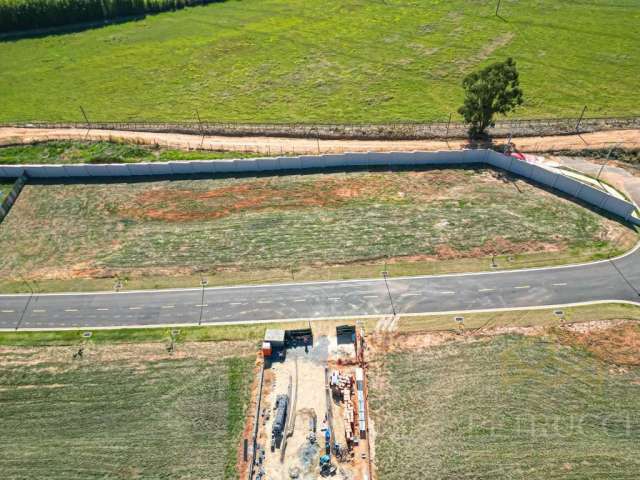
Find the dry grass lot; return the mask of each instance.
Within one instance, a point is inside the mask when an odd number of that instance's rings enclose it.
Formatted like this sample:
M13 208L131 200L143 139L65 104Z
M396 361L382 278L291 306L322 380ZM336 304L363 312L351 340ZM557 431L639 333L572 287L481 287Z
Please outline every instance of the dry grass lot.
M383 261L388 261L393 275L489 269L488 255L498 254L501 267L549 264L593 259L618 253L635 242L634 232L581 206L521 181L487 169L455 169L423 171L363 172L159 182L82 185L28 185L0 229L0 276L5 279L0 285L6 290L20 288L18 274L41 282L40 289L111 288L115 274L130 280L129 288L197 283L199 273L208 274L211 284L281 279L338 278L379 275Z
M639 470L640 423L638 418L640 382L640 326L637 321L579 324L565 327L522 329L517 333L503 334L488 331L463 337L444 333L410 334L403 343L402 335L391 340L395 348L391 353L379 351L371 364L370 408L376 431L375 454L378 477L385 480L419 478L530 479L635 479Z
M228 480L237 478L237 454L247 406L255 354L254 344L244 342L181 344L173 354L168 353L164 344L99 345L88 342L82 360L73 360L72 355L79 347L0 347L0 421L3 427L0 442L1 477L6 480L47 479L81 480L96 479L179 479L211 478Z

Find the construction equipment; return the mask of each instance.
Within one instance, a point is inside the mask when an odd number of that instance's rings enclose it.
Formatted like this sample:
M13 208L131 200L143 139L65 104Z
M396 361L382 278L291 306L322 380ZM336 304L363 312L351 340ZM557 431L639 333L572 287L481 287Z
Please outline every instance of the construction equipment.
M316 413L314 409L311 409L310 413L309 426L309 432L308 439L311 444L314 444L316 441L317 418L317 417Z
M276 447L279 447L283 436L287 414L288 403L289 399L287 395L281 393L276 399L276 411L273 423L272 430L271 450L274 451Z
M320 458L319 466L320 464L320 473L323 477L335 475L337 471L337 467L331 463L331 459L330 455L323 455Z

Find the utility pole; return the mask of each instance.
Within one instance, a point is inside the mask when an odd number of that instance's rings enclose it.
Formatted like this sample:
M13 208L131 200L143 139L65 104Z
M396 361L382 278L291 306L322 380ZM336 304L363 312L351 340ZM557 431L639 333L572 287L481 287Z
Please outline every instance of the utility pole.
M200 147L201 148L202 148L205 136L203 130L202 124L198 109L196 107L196 115L198 120L200 133L202 136Z
M587 108L586 104L583 108L575 129L577 134L581 133L579 131L579 128L583 119L585 113L587 109Z
M85 135L85 139L87 137L91 128L90 122L83 107L80 105L79 107L87 125L87 131Z
M388 283L387 276L388 278L388 273L386 270L382 272L389 298L392 310L394 317L396 314L396 312L392 297Z
M610 159L610 157L614 149L619 146L622 142L618 142L620 143L615 144L609 151L605 159L605 161L601 167L597 175L596 180L600 181L599 180L601 174L608 163Z
M449 116L446 129L445 139L448 141L450 125L451 123L452 115L450 112Z
M27 310L30 304L35 293L34 290L30 284L23 276L21 273L18 274L21 279L27 286L30 292L30 294L18 322L16 325L15 330L17 331L21 325Z
M204 305L205 289L205 288L208 284L208 280L206 278L202 277L201 278L201 282L200 282L202 289L201 302L200 306L201 310L200 311L200 315L198 325L200 326L202 322Z

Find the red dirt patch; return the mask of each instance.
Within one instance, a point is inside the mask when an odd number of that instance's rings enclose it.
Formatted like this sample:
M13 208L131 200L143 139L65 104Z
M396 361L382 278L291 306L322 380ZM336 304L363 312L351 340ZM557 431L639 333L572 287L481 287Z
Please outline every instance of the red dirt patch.
M416 200L426 201L450 197L456 185L465 184L462 172L438 171L416 172L403 176L387 174L368 174L357 177L333 178L321 178L310 181L304 180L283 184L275 183L268 179L249 181L205 191L186 190L167 187L159 187L141 192L129 203L118 210L121 217L176 222L219 219L237 213L273 209L277 210L319 207L335 207L348 202L360 200L372 200L392 197L401 199L409 195ZM424 177L425 182L418 181Z
M640 366L640 324L636 322L625 322L605 329L591 329L586 331L572 330L562 330L559 334L561 341L565 344L583 347L599 358L609 363L628 366Z

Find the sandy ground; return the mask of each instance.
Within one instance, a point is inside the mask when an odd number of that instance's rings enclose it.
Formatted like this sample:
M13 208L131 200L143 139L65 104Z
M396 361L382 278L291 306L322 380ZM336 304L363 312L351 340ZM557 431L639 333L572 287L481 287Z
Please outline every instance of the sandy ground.
M324 140L293 138L263 137L233 137L211 136L202 137L194 135L146 132L133 132L104 130L62 129L0 128L0 145L27 143L46 140L65 139L116 140L120 139L142 144L156 144L178 149L204 149L262 153L266 154L293 153L300 154L305 152L309 154L368 151L455 150L469 146L467 140L436 141L432 140L416 140L396 141ZM617 144L622 147L631 148L640 148L640 130L616 130L572 135L537 137L513 137L512 142L522 151L533 152L557 149L578 150L589 148L604 148Z
M263 393L263 411L269 411L266 420L261 421L258 443L265 449L264 471L268 480L287 480L291 478L290 473L295 469L299 469L299 479L306 480L319 479L319 458L324 452L324 435L322 431L327 412L325 382L325 366L339 358L343 359L354 354L353 347L338 345L335 337L320 336L316 338L313 348L307 352L302 348L288 349L285 361L273 363L265 372L265 381ZM274 407L277 396L288 392L290 380L293 385L292 405L293 433L287 440L284 461L281 463L281 449L277 448L273 453L270 449L270 435L275 414ZM361 480L358 461L337 464L334 456L333 462L338 468L338 474L334 478L338 480ZM334 402L332 407L334 434L338 443L345 446L343 415L342 406ZM308 441L310 422L314 413L317 420L315 433L318 440L313 444Z

